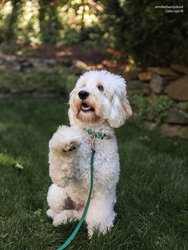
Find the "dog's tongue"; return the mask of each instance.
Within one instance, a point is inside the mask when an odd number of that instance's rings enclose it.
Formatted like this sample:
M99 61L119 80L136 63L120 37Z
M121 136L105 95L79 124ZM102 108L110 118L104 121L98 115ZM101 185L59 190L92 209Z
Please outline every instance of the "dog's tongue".
M88 109L86 108L90 108L86 103L82 103L82 107Z

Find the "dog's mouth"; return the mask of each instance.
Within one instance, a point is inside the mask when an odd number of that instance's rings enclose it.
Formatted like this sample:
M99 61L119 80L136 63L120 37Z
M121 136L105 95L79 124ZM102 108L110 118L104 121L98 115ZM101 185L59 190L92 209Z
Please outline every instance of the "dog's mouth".
M95 111L93 107L89 105L85 102L82 102L81 105L81 111L86 112L94 112Z

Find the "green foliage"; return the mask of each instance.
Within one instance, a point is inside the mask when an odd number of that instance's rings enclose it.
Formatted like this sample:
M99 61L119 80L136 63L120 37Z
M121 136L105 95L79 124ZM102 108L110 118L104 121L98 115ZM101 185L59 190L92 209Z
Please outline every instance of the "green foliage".
M119 147L121 167L120 180L117 189L117 203L115 208L117 215L114 226L105 236L94 234L93 239L88 239L86 225L82 227L75 239L71 244L70 249L98 250L129 250L155 250L188 249L187 234L188 219L186 210L188 202L187 169L188 156L187 152L188 142L184 140L166 138L158 134L135 127L126 125L116 131ZM7 250L13 249L18 250L53 250L58 248L70 235L77 223L73 222L69 224L56 227L52 226L52 221L46 215L47 206L46 197L48 188L51 182L48 171L48 143L52 135L60 124L68 124L66 99L62 98L39 99L25 98L13 98L0 101L1 110L0 115L0 165L1 173L0 184L1 188L0 197L0 218L0 249ZM17 161L23 166L23 170L19 171L13 166Z
M178 4L175 0L166 0L165 4L158 1L145 0L141 2L138 0L133 1L127 0L118 0L120 1L108 0L95 1L87 0L68 1L36 0L29 1L15 0L7 0L2 5L2 10L0 10L0 42L15 41L18 39L27 44L54 44L65 43L70 44L81 43L85 43L93 46L102 45L106 48L110 46L128 55L128 57L133 58L136 63L142 66L153 65L168 65L172 63L170 62L184 64L188 63L188 46L187 37L188 23L186 14L182 13L165 13L165 9L156 8L156 6L163 5L183 5L184 13L188 6L188 2L180 0ZM12 11L8 12L6 4L12 5Z
M167 96L161 96L157 99L154 101L149 101L147 97L140 95L139 95L133 94L135 95L130 95L130 100L131 104L133 107L133 112L137 113L142 119L146 120L150 120L160 123L163 121L167 114L167 111L171 108L175 106L176 104L172 99Z
M130 99L131 105L133 109L133 113L137 113L141 118L146 119L148 114L148 111L149 103L147 98L141 95L132 94L131 96L130 94Z
M82 30L78 29L73 29L69 28L64 31L64 35L63 40L64 44L69 44L67 45L74 44L79 44L81 43L85 45L89 45L93 47L93 46L102 45L104 46L103 41L104 43L103 34L104 33L103 30L97 25L96 25L92 27L86 27L83 29Z
M53 71L47 70L36 71L28 72L20 72L10 71L6 70L6 71L1 70L0 73L0 92L7 93L30 93L34 92L43 93L54 93L52 92L66 94L70 92L73 88L74 85L76 81L76 77L68 70L64 68L53 68Z
M54 2L50 0L40 0L39 3L40 4L39 13L40 32L41 38L42 43L47 44L51 44L55 43L56 44L59 39L60 32L61 26L61 22L60 22L57 10L58 5L57 4L54 0Z
M15 40L17 37L18 28L17 24L21 8L22 4L22 1L20 0L13 0L11 1L12 5L12 9L11 13L7 15L6 20L6 25L4 29L5 34L4 35L6 40L9 41Z
M106 13L105 22L112 35L111 38L116 48L132 56L135 61L143 66L152 65L167 65L173 62L183 63L188 63L187 59L188 57L188 50L187 33L188 23L186 15L181 13L165 13L165 9L156 9L155 6L164 5L177 5L176 1L167 0L165 2L145 0L141 3L139 0L133 1L125 1L103 0L105 8L104 11ZM183 5L185 13L188 2L179 0L178 5Z
M38 36L39 36L37 31L36 31L34 27L35 23L36 20L34 16L32 16L25 27L21 29L19 33L20 33L19 38L24 41L24 43L29 45L33 42L38 41Z
M148 118L157 122L158 123L162 122L166 116L167 115L167 111L175 105L175 103L170 97L166 96L160 96L157 100L151 103L150 104L148 107Z
M177 105L178 107L179 108L188 114L188 101L186 102L181 102Z
M100 17L102 16L101 10L100 12L97 7L101 6L100 1L96 2L93 1L92 3L88 0L78 1L65 1L66 3L61 10L61 14L64 10L64 15L60 17L63 24L64 29L63 29L61 41L67 44L78 44L82 43L82 44L94 46L102 44L104 31L103 29L104 27L100 21Z
M2 4L2 12L0 9L0 30L4 32L0 34L0 42L5 42L18 39L27 44L57 44L61 42L69 43L79 43L91 38L96 41L96 36L99 37L98 31L100 31L99 18L98 13L100 12L97 8L99 4L94 2L91 4L89 0L79 1L65 1L37 0L28 1L14 0L5 2L7 3ZM9 6L13 7L11 12ZM92 33L95 33L95 38L93 37Z

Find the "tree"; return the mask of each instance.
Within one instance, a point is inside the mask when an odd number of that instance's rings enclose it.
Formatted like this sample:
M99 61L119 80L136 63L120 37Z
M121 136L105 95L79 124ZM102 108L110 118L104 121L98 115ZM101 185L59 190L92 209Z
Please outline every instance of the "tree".
M164 9L156 8L157 5L161 5L159 1L141 0L143 1L137 0L133 1L127 0L125 1L103 0L105 16L104 21L114 42L114 47L128 54L130 54L135 61L145 66L149 64L152 65L158 64L165 65L169 65L172 61L180 63L188 63L188 44L187 37L188 23L186 14L182 13L166 13ZM177 5L177 2L172 0L167 0L161 4L170 6ZM188 2L180 0L178 4L183 6L185 12Z
M7 28L5 32L5 36L7 41L15 40L17 37L17 22L19 14L20 9L22 2L22 0L11 0L12 6L12 11L8 17Z
M59 3L59 1L57 0L54 1L50 0L39 0L39 7L40 5L39 12L40 32L41 37L41 41L44 43L56 43L58 39L60 31L62 27L61 23L59 19L57 10Z

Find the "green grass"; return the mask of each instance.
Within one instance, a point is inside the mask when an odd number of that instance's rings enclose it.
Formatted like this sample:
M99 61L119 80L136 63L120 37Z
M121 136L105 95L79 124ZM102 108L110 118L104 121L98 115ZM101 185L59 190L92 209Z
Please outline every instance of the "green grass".
M94 235L91 241L87 237L86 225L83 226L69 249L76 250L94 250L98 249L102 250L139 249L147 250L158 249L165 250L188 249L187 237L188 233L188 213L186 205L188 201L188 150L188 141L166 138L155 132L149 132L131 125L126 125L116 131L117 133L121 162L121 174L117 192L117 204L115 208L118 214L113 229L105 236ZM51 225L51 221L45 214L47 208L46 199L47 190L51 181L48 175L48 141L59 124L68 124L66 100L62 98L46 99L21 99L0 100L0 208L0 249L6 250L10 249L23 250L45 250L56 249L69 236L76 224L62 225L56 228ZM16 162L23 166L23 170L16 168Z
M14 93L18 94L29 93L37 93L41 94L56 93L62 94L69 93L72 89L77 79L70 69L65 67L54 67L56 68L39 70L38 71L34 70L30 72L19 72L11 70L0 70L0 93Z

